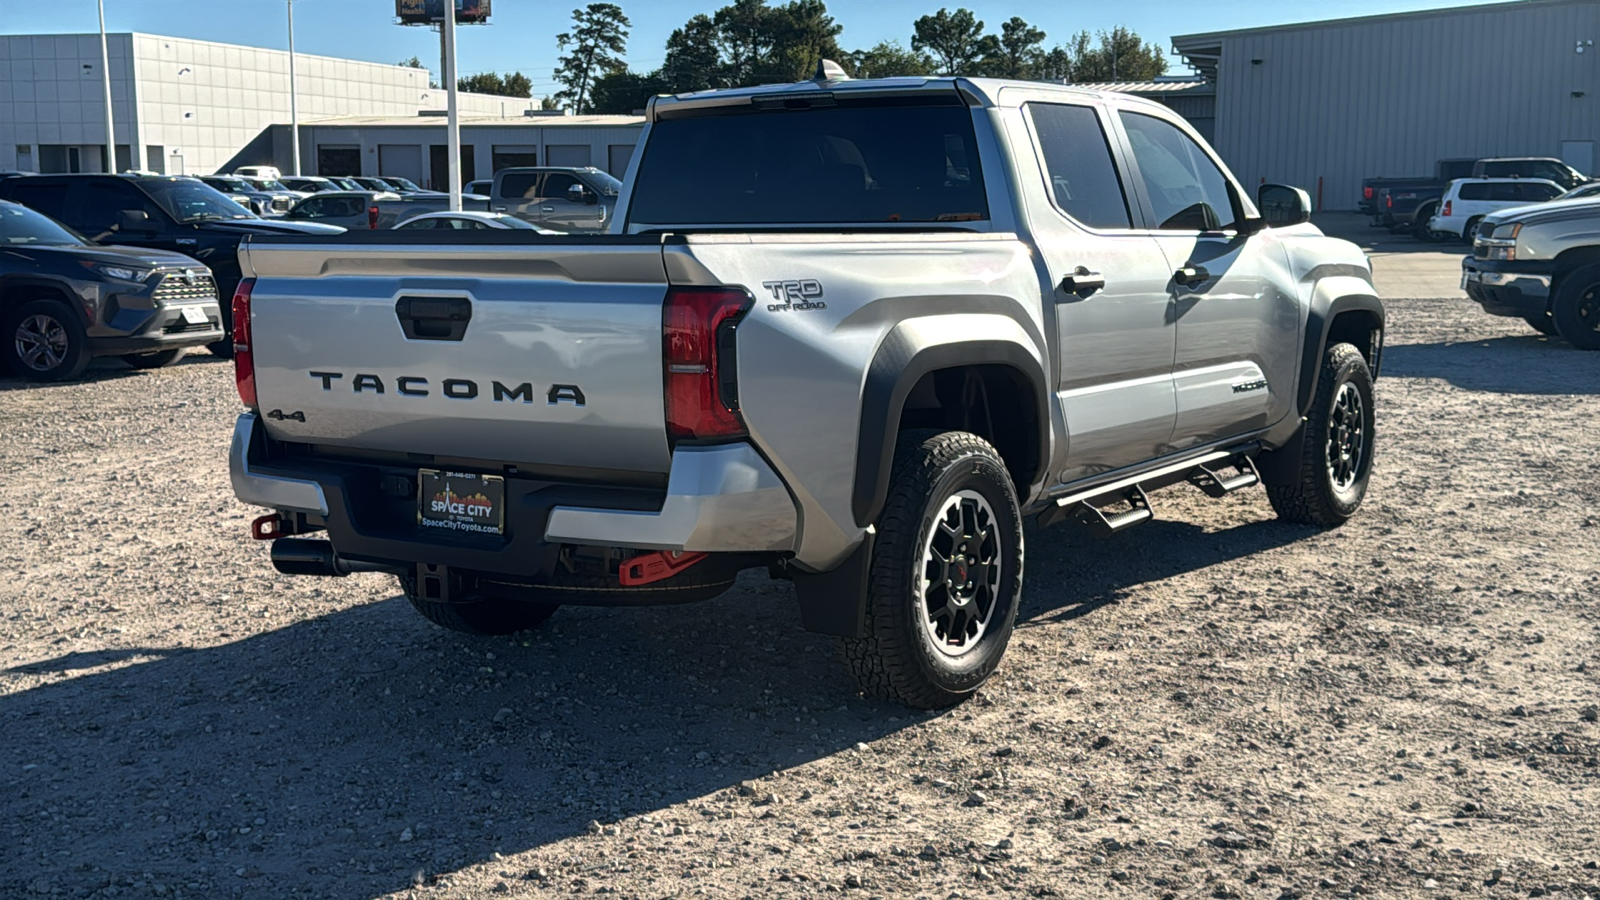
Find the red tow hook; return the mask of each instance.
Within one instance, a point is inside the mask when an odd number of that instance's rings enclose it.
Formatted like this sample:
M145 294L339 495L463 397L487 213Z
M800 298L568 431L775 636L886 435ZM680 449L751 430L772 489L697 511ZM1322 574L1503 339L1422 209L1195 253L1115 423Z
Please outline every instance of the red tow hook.
M704 552L660 551L633 557L622 564L619 573L619 580L622 586L638 586L648 584L668 578L685 570L707 558L709 554Z
M251 524L251 536L257 540L274 540L284 535L282 519L277 513L256 518Z

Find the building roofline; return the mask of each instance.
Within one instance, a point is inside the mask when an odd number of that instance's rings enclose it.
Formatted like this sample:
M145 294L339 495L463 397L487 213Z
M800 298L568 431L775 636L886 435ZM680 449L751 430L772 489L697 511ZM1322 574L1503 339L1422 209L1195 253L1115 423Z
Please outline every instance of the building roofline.
M1178 43L1203 44L1237 36L1367 24L1382 21L1394 21L1473 13L1514 8L1587 4L1593 0L1477 0L1466 5L1443 6L1429 9L1312 21L1173 36L1171 41L1177 53L1184 54Z
M198 38L133 31L111 31L106 33L108 39L125 36L132 37L139 36L163 40L176 40L194 43L276 53L287 56L289 52L286 48L267 47L223 41L216 41ZM297 58L349 62L408 71L428 71L392 63L312 53L298 50L294 53ZM56 37L98 38L99 32L49 32L42 33L0 34L0 40L11 38Z

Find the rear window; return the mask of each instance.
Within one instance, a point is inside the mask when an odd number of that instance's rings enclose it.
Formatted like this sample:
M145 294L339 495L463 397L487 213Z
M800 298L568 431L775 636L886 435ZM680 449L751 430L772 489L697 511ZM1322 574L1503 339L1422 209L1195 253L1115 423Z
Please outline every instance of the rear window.
M1460 185L1458 195L1461 200L1486 200L1491 198L1492 186L1488 183L1479 182Z
M638 170L629 217L631 225L708 224L956 223L989 218L970 112L964 106L946 106L845 106L671 119L653 125Z

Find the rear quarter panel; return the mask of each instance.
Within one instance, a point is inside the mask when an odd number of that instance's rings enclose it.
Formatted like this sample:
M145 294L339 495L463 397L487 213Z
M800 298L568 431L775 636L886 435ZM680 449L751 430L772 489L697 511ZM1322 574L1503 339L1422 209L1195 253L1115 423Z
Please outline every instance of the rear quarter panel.
M991 339L1024 346L1041 372L1049 372L1034 258L1023 243L1009 234L898 235L737 235L698 235L665 250L668 275L673 284L740 284L753 296L753 306L738 330L738 370L741 410L753 440L788 485L802 511L803 535L796 549L800 564L822 571L845 557L865 531L855 523L852 502L864 381L875 353L893 330L914 348ZM821 292L802 305L783 295L782 282L815 282Z

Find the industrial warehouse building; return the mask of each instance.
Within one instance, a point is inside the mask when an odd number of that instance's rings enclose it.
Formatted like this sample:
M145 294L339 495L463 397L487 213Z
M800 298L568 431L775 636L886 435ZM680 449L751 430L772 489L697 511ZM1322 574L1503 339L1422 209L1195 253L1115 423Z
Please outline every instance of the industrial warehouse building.
M106 36L113 100L117 170L139 169L175 174L207 174L217 171L272 124L291 122L288 52L138 33L117 33ZM99 34L0 36L0 170L47 172L104 172L105 107ZM444 110L445 91L429 88L427 70L296 53L299 116L303 122L337 116L416 116L421 111ZM464 93L458 95L462 115L518 116L531 105L529 100Z
M1584 173L1595 173L1595 143L1600 134L1600 7L1598 0L1523 0L1517 2L1174 37L1173 48L1215 88L1212 142L1241 181L1290 183L1320 194L1323 209L1353 209L1364 177L1429 174L1437 159L1454 157L1557 156Z

